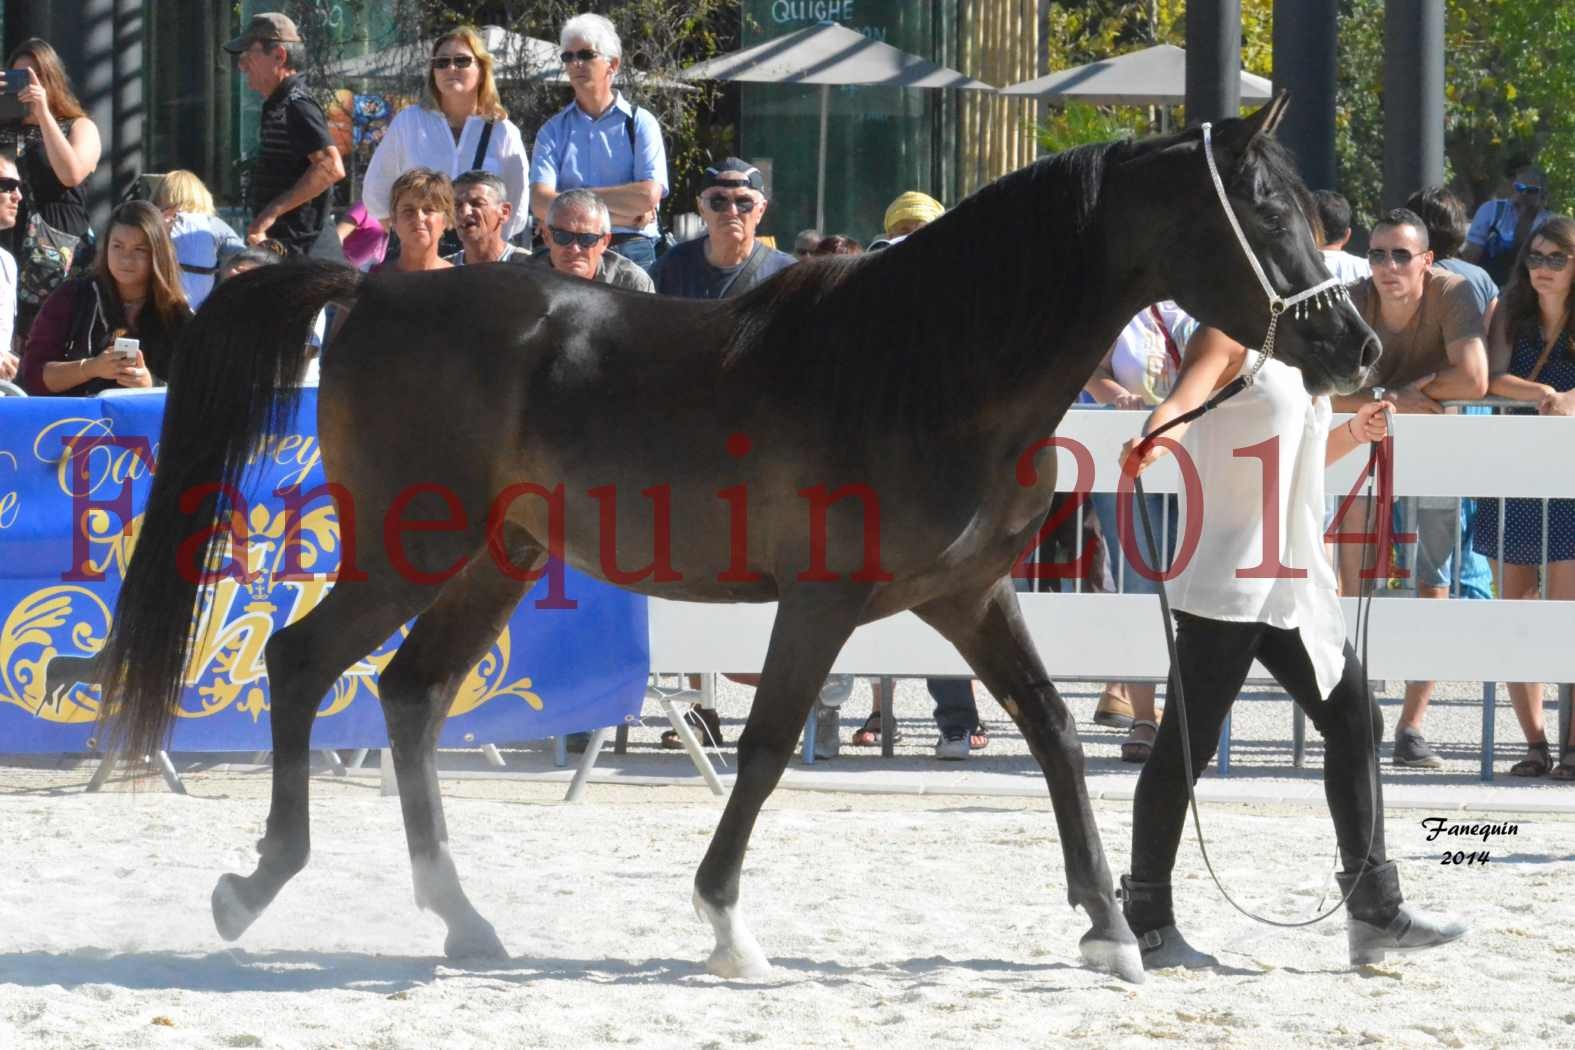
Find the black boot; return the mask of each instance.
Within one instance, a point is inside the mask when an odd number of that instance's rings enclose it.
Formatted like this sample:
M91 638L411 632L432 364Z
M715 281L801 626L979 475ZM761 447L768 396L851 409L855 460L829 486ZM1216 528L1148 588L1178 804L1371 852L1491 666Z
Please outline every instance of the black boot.
M1400 890L1397 870L1393 862L1369 868L1361 875L1340 873L1336 876L1343 895L1347 897L1349 958L1352 966L1382 962L1387 952L1415 951L1448 943L1464 935L1469 930L1463 919L1449 913L1427 911L1405 904Z
M1174 924L1170 883L1138 882L1123 874L1117 895L1122 900L1123 914L1138 940L1145 970L1179 967L1195 969L1219 965L1217 958L1190 947Z

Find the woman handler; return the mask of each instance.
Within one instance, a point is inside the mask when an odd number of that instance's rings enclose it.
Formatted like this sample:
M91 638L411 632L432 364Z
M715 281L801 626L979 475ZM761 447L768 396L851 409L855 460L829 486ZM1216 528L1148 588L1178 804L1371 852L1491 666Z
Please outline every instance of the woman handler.
M1179 570L1168 588L1177 623L1177 654L1168 696L1183 686L1195 780L1212 758L1223 724L1255 658L1269 670L1325 737L1324 784L1343 867L1337 878L1347 903L1348 941L1352 965L1380 961L1386 951L1414 950L1447 943L1466 933L1465 924L1452 915L1422 911L1403 903L1395 866L1385 858L1382 798L1375 747L1382 730L1380 714L1366 692L1364 671L1348 642L1334 575L1322 547L1325 465L1388 433L1383 401L1365 405L1349 421L1331 429L1329 399L1307 394L1300 371L1272 359L1263 361L1251 385L1196 422L1168 430L1190 456L1202 485L1182 495ZM1121 877L1124 914L1141 945L1145 968L1216 966L1217 960L1190 947L1175 926L1170 879L1188 805L1177 704L1169 705L1135 792L1131 875ZM1146 422L1145 435L1194 408L1262 358L1207 326L1190 338L1175 386ZM1132 458L1140 442L1135 437L1122 450L1123 469L1138 474L1167 451L1160 443L1147 446L1140 461ZM1184 560L1187 537L1195 531L1198 543L1190 558Z

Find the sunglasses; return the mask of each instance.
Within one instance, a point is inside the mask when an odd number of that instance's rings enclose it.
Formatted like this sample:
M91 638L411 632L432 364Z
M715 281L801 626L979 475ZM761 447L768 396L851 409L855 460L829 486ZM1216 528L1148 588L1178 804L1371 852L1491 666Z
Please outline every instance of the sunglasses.
M1562 271L1569 261L1569 257L1562 253L1554 253L1544 254L1536 252L1528 252L1526 256L1526 264L1529 269L1546 269L1556 272Z
M433 70L446 70L451 66L458 70L468 69L476 60L472 55L456 55L435 57L430 60L430 65Z
M562 51L559 57L564 65L568 65L574 62L588 63L599 57L600 53L591 49L582 49L575 51Z
M1537 185L1515 182L1513 186L1516 192L1524 194L1534 195L1542 193L1542 187Z
M1407 267L1418 255L1406 249L1397 248L1392 250L1387 250L1380 248L1372 248L1367 251L1367 258L1371 266L1380 266L1392 261L1395 267L1400 268Z
M588 250L596 245L607 235L603 233L586 233L569 231L553 227L548 227L549 233L553 242L560 247L566 247L576 243L581 249Z
M21 193L23 189L23 185L20 179L5 177L0 177L0 193Z
M757 203L754 197L746 195L735 197L725 194L712 194L701 197L712 211L719 213L727 211L730 205L740 214L748 214L754 210Z

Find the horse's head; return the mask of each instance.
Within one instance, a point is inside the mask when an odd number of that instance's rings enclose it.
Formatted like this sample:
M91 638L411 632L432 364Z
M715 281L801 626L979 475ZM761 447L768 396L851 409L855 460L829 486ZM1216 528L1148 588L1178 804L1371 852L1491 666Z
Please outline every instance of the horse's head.
M1310 195L1297 174L1289 154L1271 137L1286 108L1288 96L1284 93L1249 117L1222 121L1212 128L1207 146L1200 128L1185 134L1166 155L1183 168L1166 173L1188 189L1184 214L1168 217L1179 243L1167 259L1154 261L1172 297L1193 316L1248 346L1262 346L1271 321L1271 299L1247 254L1251 253L1273 293L1283 301L1331 280L1314 234ZM1375 335L1336 284L1328 293L1287 309L1279 318L1274 342L1276 357L1301 369L1307 389L1314 394L1357 390L1381 350ZM1241 234L1230 223L1211 176L1205 150L1210 152Z

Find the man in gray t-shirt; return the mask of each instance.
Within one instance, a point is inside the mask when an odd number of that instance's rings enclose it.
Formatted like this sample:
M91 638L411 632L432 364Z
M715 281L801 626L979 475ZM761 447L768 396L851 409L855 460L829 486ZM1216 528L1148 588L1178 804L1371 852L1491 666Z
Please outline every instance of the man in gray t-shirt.
M597 194L587 189L573 189L557 195L548 209L545 234L546 250L533 257L539 262L565 274L644 292L653 292L652 279L640 266L608 248L611 238L611 217L606 205Z

